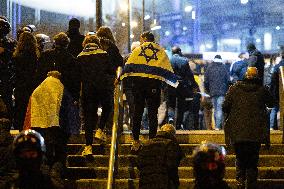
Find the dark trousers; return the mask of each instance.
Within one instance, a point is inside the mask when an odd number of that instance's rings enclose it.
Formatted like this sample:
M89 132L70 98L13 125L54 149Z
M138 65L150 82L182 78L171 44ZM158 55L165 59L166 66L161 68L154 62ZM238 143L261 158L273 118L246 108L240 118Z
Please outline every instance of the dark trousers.
M241 142L234 144L234 145L236 157L236 178L240 183L244 185L246 181L247 189L255 189L257 184L258 168L257 169L259 158L259 153L261 144L257 142Z
M185 97L179 95L176 91L176 89L171 87L172 88L169 88L168 102L169 108L174 109L175 113L174 112L175 118L175 125L176 129L181 129L181 125L183 124L183 120L184 114L186 110L186 102L187 104Z
M133 106L134 104L133 113L133 132L132 130L134 140L138 140L140 132L142 116L144 111L145 104L145 102L148 109L149 131L149 138L153 138L156 136L158 124L158 117L157 119L158 108L160 104L161 89L160 88L160 81L154 79L140 78L135 79L133 82Z
M183 121L184 125L184 129L187 130L198 130L200 129L199 122L199 118L200 100L200 95L198 94L194 94L193 99L194 100L187 101L186 113L184 113Z
M113 90L99 89L98 89L92 84L87 84L83 83L82 88L82 105L84 116L85 129L85 133L86 145L92 145L93 141L93 130L96 126L98 121L98 117L97 113L99 105L103 106L102 107L102 112L99 125L98 128L102 129L103 130L111 117L112 113L113 101Z

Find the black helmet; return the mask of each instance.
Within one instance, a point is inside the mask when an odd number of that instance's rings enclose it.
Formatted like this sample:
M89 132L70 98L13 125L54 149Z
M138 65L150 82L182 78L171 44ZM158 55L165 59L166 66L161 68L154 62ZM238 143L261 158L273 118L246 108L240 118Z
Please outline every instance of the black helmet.
M20 134L16 136L13 142L13 151L16 157L18 157L20 153L24 150L35 150L41 154L45 153L46 149L45 147L44 138L37 132L33 130L29 129L30 130L23 130Z
M10 23L9 23L7 18L3 16L0 16L0 33L2 33L2 35L6 36L11 30L11 28Z
M224 177L225 169L225 165L224 161L226 153L225 148L217 144L205 142L203 142L203 143L195 148L193 152L193 161L194 175L198 183L199 182L208 185L212 185L216 182L221 181ZM203 183L206 179L208 181L204 183Z

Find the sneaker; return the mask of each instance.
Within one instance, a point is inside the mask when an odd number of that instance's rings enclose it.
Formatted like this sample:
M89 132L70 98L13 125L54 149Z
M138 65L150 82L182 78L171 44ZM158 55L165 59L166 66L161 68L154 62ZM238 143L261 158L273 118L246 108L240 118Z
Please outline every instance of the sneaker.
M139 150L141 146L141 144L139 140L134 140L132 144L131 151L134 151L135 152Z
M82 153L83 156L92 155L92 145L89 145L85 146L85 147Z
M95 134L95 138L99 139L101 141L106 142L107 141L107 137L105 133L100 129L97 129L96 133Z

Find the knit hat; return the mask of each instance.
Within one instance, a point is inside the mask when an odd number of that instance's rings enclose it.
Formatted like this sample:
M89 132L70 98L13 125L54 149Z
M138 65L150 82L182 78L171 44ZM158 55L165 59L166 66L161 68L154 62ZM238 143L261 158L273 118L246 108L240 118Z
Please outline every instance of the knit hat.
M71 20L70 18L69 25L69 29L79 29L80 27L80 21L76 18L72 18Z
M161 128L160 130L166 132L171 133L169 134L175 135L176 134L176 130L174 126L171 124L164 124Z
M255 50L256 48L254 44L253 43L249 43L247 46L247 51L250 52Z
M248 66L247 71L245 75L246 78L248 79L252 79L257 77L258 73L257 68L255 67L249 67Z
M218 63L223 63L222 59L220 55L216 55L214 58L213 62Z

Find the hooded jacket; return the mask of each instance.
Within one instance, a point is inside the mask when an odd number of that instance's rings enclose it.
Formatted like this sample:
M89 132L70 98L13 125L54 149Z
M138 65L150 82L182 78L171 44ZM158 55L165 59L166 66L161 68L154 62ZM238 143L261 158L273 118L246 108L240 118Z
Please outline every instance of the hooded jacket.
M116 75L116 71L118 67L122 67L123 65L123 58L120 54L119 50L115 44L110 40L105 38L100 38L100 44L102 47L102 49L108 53L109 59L112 66L112 73L115 77Z
M178 188L179 184L178 167L180 162L184 155L181 149L174 136L168 132L160 131L155 138L152 139L145 143L142 148L138 155L138 168L140 172L140 176L139 187L141 189L156 189L160 188L167 189L174 189Z
M107 52L101 49L97 44L93 43L88 43L85 47L82 52L78 55L78 59L80 63L81 75L81 80L83 83L90 83L92 84L99 89L107 89L112 90L114 85L114 81L115 77L112 63L111 62L110 57Z
M272 96L267 89L260 85L260 81L257 79L247 79L238 82L231 87L225 97L225 100L223 104L223 111L226 115L225 117L226 119L224 128L225 134L226 144L234 144L240 142L257 142L266 144L270 142L269 133L270 132L268 124L268 115L266 111L266 106L273 107L274 103Z

